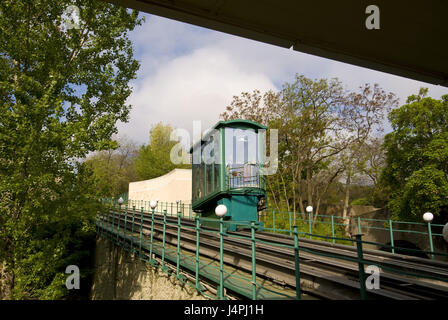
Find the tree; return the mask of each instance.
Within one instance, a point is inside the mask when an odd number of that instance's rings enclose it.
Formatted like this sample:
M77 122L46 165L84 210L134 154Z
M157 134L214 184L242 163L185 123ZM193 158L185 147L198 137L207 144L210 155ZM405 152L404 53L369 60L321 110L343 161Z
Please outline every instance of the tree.
M326 79L312 80L302 76L296 75L295 82L284 84L281 95L284 106L278 125L285 129L285 139L288 151L287 164L292 176L292 211L296 212L298 206L301 213L305 212L304 207L308 205L314 207L313 220L318 216L321 200L329 186L339 174L340 170L332 164L334 157L347 147L348 140L343 139L343 124L341 110L344 95L341 82L337 79Z
M426 96L428 90L422 88L418 95L413 95L409 97L406 104L390 112L389 119L392 125L393 131L385 136L384 146L386 151L386 165L381 177L381 182L389 191L390 195L388 206L394 218L405 220L421 221L423 212L430 211L435 215L435 222L439 219L440 215L439 211L442 206L448 205L448 95L443 95L440 101Z
M114 145L111 135L117 131L115 122L127 120L130 107L124 103L132 91L128 81L135 78L139 64L133 57L133 49L127 33L141 23L137 13L102 1L84 0L71 1L65 0L19 1L5 0L0 2L0 127L0 260L3 261L8 275L10 298L58 298L66 294L64 270L67 264L77 264L79 251L69 249L79 247L83 238L93 230L92 216L100 209L93 187L90 170L79 161L90 152L109 148ZM79 8L80 22L79 28L64 30L61 17L68 6L74 4Z
M337 137L341 134L340 105L343 100L343 92L341 84L337 79L328 80L324 79L312 80L298 74L293 83L285 83L282 90L278 93L268 92L262 96L258 90L252 94L242 93L240 97L235 97L231 104L221 116L225 119L232 119L241 118L259 121L278 131L279 142L279 167L276 175L268 176L267 187L269 196L278 210L299 211L304 212L304 203L311 205L316 204L316 213L318 214L321 201L329 187L338 175L338 169L331 166L331 159L344 148L344 142Z
M226 111L219 116L224 120L243 119L254 121L267 126L272 120L278 119L282 107L279 99L281 94L271 90L266 92L262 95L259 90L255 90L251 93L247 92L242 92L240 96L233 96L233 99L230 105L226 107Z
M125 138L121 138L118 142L119 144L118 148L99 151L88 157L85 164L91 168L93 172L93 177L95 180L95 188L97 191L99 197L113 197L128 191L129 182L136 181L137 179L134 160L138 153L137 145L133 142Z
M258 121L278 131L279 166L277 173L267 178L267 188L269 199L277 210L298 211L304 215L304 208L308 205L313 206L313 221L318 217L322 205L330 199L329 190L336 191L340 185L339 181L345 174L344 203L344 217L349 213L350 190L352 182L368 174L373 178L378 171L373 132L381 132L381 124L386 114L397 102L395 95L384 91L377 85L363 85L358 92L345 92L339 79L309 79L301 75L296 75L294 82L284 84L280 93L268 92L262 95L257 89L252 93L243 93L239 96L235 96L232 102L221 116L224 120L241 118Z
M170 155L170 150L178 143L169 139L174 129L169 125L165 125L162 123L158 123L151 128L150 133L150 141L148 145L142 146L139 150L138 155L135 159L135 168L138 180L145 180L155 178L163 175L169 172L175 168L189 168L190 165L183 164L177 165L171 162Z
M363 157L365 160L364 165L361 169L362 175L370 182L367 184L372 186L371 191L368 196L368 203L378 208L385 207L387 203L387 192L384 187L380 182L381 173L385 166L386 160L385 151L383 147L384 137L378 138L370 137L362 149Z
M343 105L342 114L344 121L344 126L349 134L350 138L346 149L340 155L340 160L345 176L345 192L343 214L343 219L348 216L350 209L350 188L354 179L358 176L369 172L371 177L374 172L367 169L370 153L365 151L369 151L369 142L372 138L372 133L378 133L383 131L382 123L387 113L397 104L398 100L393 93L387 93L376 84L373 86L366 84L359 88L359 92L352 92L347 95ZM346 221L347 226L349 221Z

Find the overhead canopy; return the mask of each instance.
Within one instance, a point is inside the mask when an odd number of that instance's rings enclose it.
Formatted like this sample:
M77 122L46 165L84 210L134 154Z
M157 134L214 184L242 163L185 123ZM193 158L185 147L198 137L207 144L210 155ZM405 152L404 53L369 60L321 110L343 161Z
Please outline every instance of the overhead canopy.
M448 1L442 0L413 1L383 0L369 1L359 0L355 1L341 0L335 1L319 0L183 0L106 0L110 2L149 13L232 34L315 55L414 79L448 87L448 52L447 48L448 28L446 17L448 10ZM366 29L366 20L371 14L366 13L366 8L373 3L379 8L380 29Z

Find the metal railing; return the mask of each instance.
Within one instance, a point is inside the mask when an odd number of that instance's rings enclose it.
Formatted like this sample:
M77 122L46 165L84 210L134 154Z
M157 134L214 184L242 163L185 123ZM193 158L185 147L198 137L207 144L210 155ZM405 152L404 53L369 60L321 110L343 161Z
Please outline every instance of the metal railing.
M435 241L443 242L442 224L395 221L391 219L379 219L363 218L359 216L353 217L352 216L344 217L333 215L319 215L315 218L312 213L297 213L272 210L263 213L260 220L264 223L264 230L276 233L284 234L292 236L294 225L298 226L300 236L323 240L313 235L327 236L323 241L329 241L333 243L350 244L350 241L346 240L348 234L357 234L376 233L382 236L387 236L390 241L386 241L382 243L373 241L369 243L383 249L394 253L398 251L403 254L418 255L429 255L433 260L438 252L444 256L448 252L439 252L435 251L434 246ZM400 234L405 234L412 237L417 238L419 243L426 243L429 250L422 250L410 248L406 248L396 244L396 238L400 238ZM407 241L411 242L410 237ZM441 231L436 232L437 229Z
M292 226L293 245L263 240L257 237L255 221L237 222L250 230L250 236L227 232L225 226L229 222L219 219L219 231L201 227L202 223L213 219L196 216L185 221L191 222L182 224L182 217L186 217L184 212L178 211L175 222L167 220L168 214L167 209L162 206L160 210L150 210L146 212L144 205L138 209L133 205L131 210L127 205L110 207L107 211L97 216L95 220L98 234L108 239L126 250L135 254L141 259L169 274L171 269L178 280L192 287L205 296L211 298L225 299L225 288L249 299L260 299L260 292L270 293L275 296L291 299L302 299L299 251L350 262L357 263L358 267L360 295L361 299L366 299L368 291L365 285L366 277L364 269L366 265L375 265L390 272L448 282L448 277L437 277L400 270L377 262L365 259L363 255L363 244L370 243L361 239L361 235L351 238L330 237L316 234L299 232L297 225ZM274 290L263 285L264 281L257 280L257 243L284 248L292 249L294 253L295 279L296 277L295 295L285 294L283 290ZM250 277L238 275L229 272L229 267L224 268L224 239L244 239L250 243L251 261ZM335 253L328 253L300 246L299 235L312 237L329 241L347 241L356 245L357 249L357 258ZM219 237L219 265L204 261L200 254L200 237L211 232ZM181 229L193 231L196 235L194 252L182 249L181 240ZM207 294L200 282L199 278L205 278L217 284L216 296ZM177 228L176 244L167 244L167 227ZM156 240L154 226L156 222L163 225L162 239ZM143 223L151 224L149 239L143 236ZM187 280L187 274L182 269L189 270L189 275L193 274L193 279ZM247 286L241 285L246 282Z
M196 213L192 210L192 206L188 203L178 202L175 203L171 202L166 202L158 201L154 211L158 212L163 212L163 210L166 210L168 216L177 216L180 211L182 218L189 218L191 219L195 217ZM123 204L128 206L130 209L134 206L137 208L142 208L146 212L151 212L150 201L142 200L137 200L129 199L128 202Z
M231 167L226 167L226 181L228 190L232 189L245 188L256 188L265 189L265 176L261 174L261 171L259 165L253 164L244 164L246 165Z
M386 236L390 241L377 242L371 241L370 244L389 252L421 256L427 256L433 259L441 252L443 257L447 252L436 251L434 244L438 241L443 242L442 224L397 221L390 219L380 219L364 218L359 216L353 217L351 216L345 217L334 215L319 215L315 218L312 213L305 213L270 210L266 210L260 216L260 220L264 225L263 230L286 235L293 236L293 228L295 224L298 228L299 237L307 237L310 239L318 240L342 244L353 245L351 241L347 240L349 234L364 233L381 233L381 236ZM191 204L184 203L158 202L155 209L157 213L166 210L168 216L176 216L179 211L182 218L187 218L192 219L196 217L197 213L192 210ZM412 237L419 238L419 243L426 243L429 250L416 249L403 247L396 243L398 238L404 234ZM126 201L123 206L142 208L146 212L150 212L150 201L142 200L133 200L126 197ZM102 201L107 204L118 206L117 201ZM331 238L319 238L314 235L326 236Z

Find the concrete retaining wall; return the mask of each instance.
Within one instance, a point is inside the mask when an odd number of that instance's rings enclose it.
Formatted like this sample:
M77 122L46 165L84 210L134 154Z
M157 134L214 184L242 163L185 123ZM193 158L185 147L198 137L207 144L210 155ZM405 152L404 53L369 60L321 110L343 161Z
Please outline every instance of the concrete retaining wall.
M140 260L137 256L135 256L121 248L116 246L109 241L102 238L97 239L95 254L95 270L92 289L91 290L91 299L96 300L178 300L205 299L202 295L198 294L196 290L191 287L180 282L173 276L169 276L165 273L153 267L148 263Z

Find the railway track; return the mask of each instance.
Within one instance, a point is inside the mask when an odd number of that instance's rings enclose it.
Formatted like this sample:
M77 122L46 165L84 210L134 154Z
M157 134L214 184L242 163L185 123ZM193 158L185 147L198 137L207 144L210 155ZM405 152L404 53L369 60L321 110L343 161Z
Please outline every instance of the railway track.
M340 260L345 258L353 260L357 258L356 247L300 238L299 247L300 274L302 291L321 298L330 299L360 299L358 264L353 261ZM380 289L368 291L367 298L372 299L413 299L420 300L448 298L448 282L438 281L412 276L408 276L400 273L412 272L431 277L436 276L448 280L448 263L415 257L389 253L377 250L364 250L364 260L369 261L373 265L380 265L384 267L380 274ZM270 243L256 242L257 275L288 287L295 287L295 276L294 249L283 246L293 246L293 239L287 236L265 232L256 232L256 238ZM251 271L251 240L228 237L224 237L224 262L242 270ZM201 227L200 242L200 255L219 261L219 236L215 229ZM194 220L188 219L181 219L181 248L192 252L196 251L196 235ZM177 222L177 217L167 216L165 229L165 242L170 245L177 245ZM119 220L121 229L126 224L126 231L131 231L132 210L119 214L113 212L106 218L116 226ZM162 242L163 224L163 215L154 214L154 239ZM146 212L143 215L143 234L149 235L151 228L151 214ZM140 229L141 212L135 212L134 221L134 228ZM236 233L230 232L227 234L250 237L249 231L240 231ZM401 272L396 273L383 269L395 268ZM337 255L342 259L337 259L328 255Z

